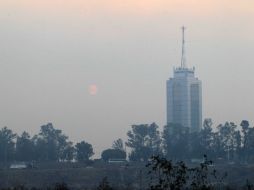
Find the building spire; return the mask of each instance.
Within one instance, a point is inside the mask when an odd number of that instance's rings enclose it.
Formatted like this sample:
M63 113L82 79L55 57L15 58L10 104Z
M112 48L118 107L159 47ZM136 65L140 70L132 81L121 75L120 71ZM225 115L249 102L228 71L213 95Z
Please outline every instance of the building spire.
M182 28L182 48L181 63L181 68L186 68L186 64L185 49L185 32L186 28L184 25Z

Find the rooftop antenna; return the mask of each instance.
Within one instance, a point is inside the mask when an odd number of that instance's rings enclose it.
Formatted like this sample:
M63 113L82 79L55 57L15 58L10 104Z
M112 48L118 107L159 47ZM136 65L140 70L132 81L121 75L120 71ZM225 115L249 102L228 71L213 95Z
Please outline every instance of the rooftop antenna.
M186 27L184 26L180 29L182 29L182 49L181 64L181 68L186 68L186 64L185 49L185 33Z

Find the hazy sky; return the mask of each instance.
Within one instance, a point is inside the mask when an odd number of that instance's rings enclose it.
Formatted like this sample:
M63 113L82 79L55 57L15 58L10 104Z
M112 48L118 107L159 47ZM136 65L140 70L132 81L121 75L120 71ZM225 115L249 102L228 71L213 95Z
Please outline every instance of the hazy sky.
M166 81L173 73L173 66L180 66L181 34L180 27L184 24L187 28L187 65L196 67L196 74L203 84L203 116L212 118L216 124L229 120L238 123L243 119L249 119L254 125L254 79L253 75L254 67L254 0L249 0L0 0L0 127L7 126L17 132L27 130L33 134L38 132L41 125L52 122L56 128L60 128L74 141L85 140L92 143L98 155L102 149L110 147L113 140L119 137L126 138L126 133L132 124L157 122L161 127L166 123Z

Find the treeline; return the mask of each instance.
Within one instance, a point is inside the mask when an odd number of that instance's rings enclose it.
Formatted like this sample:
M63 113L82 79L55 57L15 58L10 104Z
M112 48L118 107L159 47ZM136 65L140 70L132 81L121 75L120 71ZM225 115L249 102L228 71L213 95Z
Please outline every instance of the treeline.
M158 129L159 127L154 123L150 125L136 125L132 126L132 130L127 133L128 139L126 145L131 148L130 159L138 161L144 160L145 161L149 159L151 155L162 155L162 156L172 160L181 160L190 161L196 159L202 159L204 154L214 161L217 162L221 162L240 163L245 164L254 162L254 127L250 127L249 122L244 119L239 126L232 122L228 122L219 125L213 130L213 124L211 119L205 119L201 130L199 131L193 132L186 128L178 124L171 123L164 127L161 133Z
M232 122L227 122L216 127L214 131L211 119L205 119L202 129L194 132L178 124L171 123L165 126L161 132L159 126L154 123L150 124L133 125L127 133L127 143L120 139L114 141L112 147L103 151L101 155L102 159L106 161L110 159L125 159L127 156L125 145L129 151L128 156L129 160L138 162L142 161L146 161L153 155L160 155L172 160L181 160L190 161L194 159L202 159L204 154L214 161L242 163L254 163L254 127L250 127L249 122L244 119L239 126ZM5 163L13 161L36 161L40 162L49 161L55 161L59 162L76 160L82 162L88 162L94 153L92 145L84 141L74 144L61 130L55 129L51 123L41 126L40 132L32 137L27 132L23 132L20 136L16 134L11 130L5 127L0 130L0 161Z
M75 159L78 161L88 161L90 157L94 154L93 150L92 145L84 141L78 143L74 145L62 131L58 129L55 129L51 123L47 123L49 124L41 126L40 132L32 137L27 132L23 132L20 136L16 134L11 130L5 127L0 130L0 161L5 163L13 161L68 161Z

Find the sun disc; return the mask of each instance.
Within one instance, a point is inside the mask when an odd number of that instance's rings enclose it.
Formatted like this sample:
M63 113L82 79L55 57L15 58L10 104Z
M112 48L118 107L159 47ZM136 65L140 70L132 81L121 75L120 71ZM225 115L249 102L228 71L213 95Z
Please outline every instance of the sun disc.
M98 91L98 89L97 85L93 84L91 85L90 85L88 90L90 95L96 95Z

